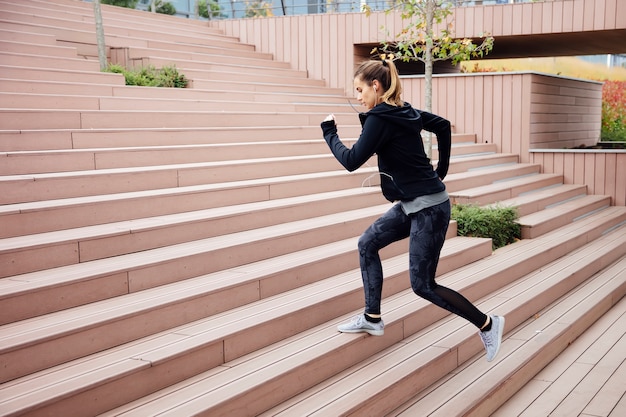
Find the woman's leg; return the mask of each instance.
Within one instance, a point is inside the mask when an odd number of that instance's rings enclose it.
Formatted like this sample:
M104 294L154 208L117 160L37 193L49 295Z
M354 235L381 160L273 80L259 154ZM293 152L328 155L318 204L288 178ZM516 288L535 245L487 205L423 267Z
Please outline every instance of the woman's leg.
M377 315L381 314L381 303L383 280L383 273L382 266L379 254L379 250L394 242L405 238L409 236L411 225L410 218L403 212L400 204L396 204L372 224L361 236L358 243L358 247L361 271L365 296L365 313Z
M409 249L410 253L410 275L412 288L416 294L441 307L464 318L474 324L479 329L484 326L487 321L487 316L475 307L470 301L454 290L438 285L435 281L435 276L441 250L444 243L450 217L450 203L446 202L439 205L428 208L411 215L411 225Z

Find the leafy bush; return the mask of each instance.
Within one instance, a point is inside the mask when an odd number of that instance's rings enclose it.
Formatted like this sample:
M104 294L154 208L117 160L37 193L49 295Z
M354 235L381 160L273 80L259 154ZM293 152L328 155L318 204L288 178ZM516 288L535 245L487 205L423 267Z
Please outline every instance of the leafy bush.
M168 66L158 69L153 66L144 67L136 70L129 70L120 65L110 64L107 69L107 72L116 73L122 73L125 77L126 85L142 86L165 87L186 88L188 81L185 76L179 73L175 66Z
M602 91L602 115L601 140L606 141L626 141L626 81L605 81Z
M176 9L174 5L170 2L166 2L159 0L157 0L155 9L156 13L164 14L169 15L175 15L176 13Z
M135 9L137 4L139 0L101 0L101 3L111 5L128 8Z
M517 209L512 207L480 207L475 205L465 204L456 204L452 206L452 219L457 220L458 235L462 236L483 237L492 239L492 246L494 250L509 244L513 243L521 238L521 228L519 224L515 222L518 218Z
M208 19L224 17L221 12L222 9L217 0L198 0L197 4L199 16Z

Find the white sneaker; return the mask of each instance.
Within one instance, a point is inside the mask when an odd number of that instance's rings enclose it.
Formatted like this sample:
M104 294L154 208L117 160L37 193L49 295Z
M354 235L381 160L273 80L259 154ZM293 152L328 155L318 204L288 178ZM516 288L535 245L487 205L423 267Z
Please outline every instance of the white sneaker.
M338 326L338 331L345 333L358 333L365 332L371 335L378 336L382 336L384 333L384 324L382 320L377 323L370 322L366 320L363 314L359 314L351 319L351 321L347 323Z
M503 331L505 322L505 318L501 316L491 316L491 321L492 325L490 330L485 332L481 331L478 332L481 339L485 347L486 353L486 358L488 362L491 362L496 356L499 351L502 339Z

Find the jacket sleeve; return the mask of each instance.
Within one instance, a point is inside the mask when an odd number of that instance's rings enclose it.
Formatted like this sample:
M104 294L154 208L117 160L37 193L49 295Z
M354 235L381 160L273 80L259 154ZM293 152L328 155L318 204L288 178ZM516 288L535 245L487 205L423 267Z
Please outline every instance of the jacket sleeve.
M443 180L447 174L449 168L449 164L451 152L451 125L448 120L439 116L426 112L420 111L424 130L434 133L437 139L439 156L436 171L439 177Z
M322 122L321 127L323 132L324 138L333 154L345 169L349 171L353 171L357 169L367 162L370 157L375 153L379 145L380 140L383 136L382 127L382 123L377 123L374 117L367 117L363 125L363 129L359 138L355 144L350 148L346 147L339 138L337 132L337 127L334 121L330 121Z

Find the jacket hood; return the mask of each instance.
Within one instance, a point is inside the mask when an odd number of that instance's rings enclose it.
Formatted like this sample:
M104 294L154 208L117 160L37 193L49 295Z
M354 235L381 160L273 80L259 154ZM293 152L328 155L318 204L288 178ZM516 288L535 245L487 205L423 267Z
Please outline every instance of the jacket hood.
M404 130L414 131L418 135L422 127L421 117L418 111L409 104L405 102L402 107L393 106L386 103L382 103L377 105L368 112L359 113L359 117L362 127L365 122L366 118L374 115L383 119L387 122L396 125Z

